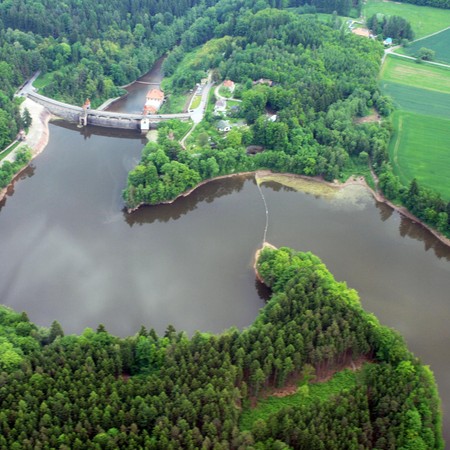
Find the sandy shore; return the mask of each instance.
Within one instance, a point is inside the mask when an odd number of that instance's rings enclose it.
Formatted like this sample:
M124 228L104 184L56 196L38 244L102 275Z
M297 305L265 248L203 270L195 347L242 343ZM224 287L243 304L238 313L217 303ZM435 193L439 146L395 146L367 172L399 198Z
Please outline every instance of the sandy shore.
M26 146L31 150L32 155L32 159L34 158L43 151L47 144L49 139L49 134L48 123L52 116L44 107L27 98L21 105L21 112L27 107L32 118L32 124L27 135L26 140L18 145L15 150L2 160L12 162L14 161L17 150ZM9 186L8 186L0 191L0 201L5 196ZM11 184L12 184L19 173L27 167L25 166L15 175Z

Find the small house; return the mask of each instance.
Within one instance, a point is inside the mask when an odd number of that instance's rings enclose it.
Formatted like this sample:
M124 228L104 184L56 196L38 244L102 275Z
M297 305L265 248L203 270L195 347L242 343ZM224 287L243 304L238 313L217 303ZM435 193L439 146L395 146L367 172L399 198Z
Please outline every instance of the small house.
M388 37L389 38L386 38L383 42L385 46L391 46L393 42L392 38Z
M232 92L234 91L235 87L235 83L233 81L229 80L225 80L223 83L223 87L227 88Z
M227 132L231 130L231 126L228 121L220 120L217 125L217 129L222 132Z
M226 106L227 108L226 101L221 99L216 101L214 109L214 113L218 114L227 112L226 111Z
M253 85L264 84L264 85L268 85L270 88L273 84L273 81L269 79L261 78L253 82Z

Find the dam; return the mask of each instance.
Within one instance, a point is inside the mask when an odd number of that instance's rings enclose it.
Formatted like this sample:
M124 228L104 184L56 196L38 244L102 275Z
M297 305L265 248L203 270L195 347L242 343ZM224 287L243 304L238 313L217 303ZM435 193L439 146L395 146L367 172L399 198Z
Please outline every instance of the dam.
M137 130L145 133L152 128L156 128L157 124L163 121L174 119L186 121L191 119L191 113L165 114L134 114L115 112L96 110L81 107L58 101L44 96L35 92L28 92L27 97L46 108L50 113L67 121L72 123L76 123L82 126L91 125L110 128L132 130Z

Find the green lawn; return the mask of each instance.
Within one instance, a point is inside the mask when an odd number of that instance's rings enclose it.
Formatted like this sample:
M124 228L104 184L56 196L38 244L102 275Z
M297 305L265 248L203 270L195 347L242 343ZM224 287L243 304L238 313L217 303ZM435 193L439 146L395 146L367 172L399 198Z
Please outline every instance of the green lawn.
M284 407L290 407L300 405L309 405L317 401L326 401L332 396L346 389L350 389L356 386L357 380L359 373L347 369L335 374L332 379L327 382L305 385L299 389L298 393L284 397L271 397L259 401L257 407L245 409L242 413L240 420L240 430L250 430L257 419L261 419L266 420L271 415L276 413Z
M393 82L424 89L436 91L450 94L450 69L443 67L435 66L424 63L419 64L415 61L389 55L384 64L380 73L380 79L384 82Z
M410 4L379 0L368 0L363 9L363 15L367 18L376 13L382 13L388 15L397 15L402 17L409 21L415 33L415 39L423 37L446 28L450 25L450 10L421 6L412 5Z
M12 152L20 143L21 142L17 142L11 146L8 150L4 150L0 152L0 160L4 159L4 158Z
M418 180L420 185L433 189L441 193L443 199L450 201L450 153L449 149L450 135L450 119L445 119L403 111L396 111L392 118L395 131L389 147L390 156L395 172L404 184L408 184L414 177Z
M46 74L42 74L34 81L33 86L40 90L41 90L45 87L53 82L53 73L44 73Z
M428 48L435 51L436 56L434 61L450 64L450 29L447 29L433 36L412 43L407 47L402 49L402 53L411 56L415 56L422 47Z
M187 101L188 93L183 93L181 94L169 94L165 102L160 109L158 113L164 114L168 114L179 113L183 112L183 110Z
M195 95L190 106L191 109L195 109L200 105L202 97L201 95Z

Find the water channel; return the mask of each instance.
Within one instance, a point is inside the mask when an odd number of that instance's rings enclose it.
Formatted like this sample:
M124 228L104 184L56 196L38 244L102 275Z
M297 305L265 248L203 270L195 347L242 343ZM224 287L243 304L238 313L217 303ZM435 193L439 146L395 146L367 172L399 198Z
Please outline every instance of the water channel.
M168 324L192 334L195 329L218 332L231 326L244 327L252 323L268 294L256 281L252 268L254 251L261 245L266 217L265 206L254 177L239 177L212 182L170 205L143 208L132 214L126 214L121 196L128 170L137 163L145 140L138 135L88 128L82 130L58 121L50 126L50 142L45 150L19 178L0 205L1 259L4 263L0 275L1 302L19 311L26 310L32 321L48 327L55 318L69 334L103 323L111 333L123 336L134 334L142 324L163 333ZM268 241L277 246L287 245L299 250L312 251L321 258L338 280L343 280L359 291L364 309L374 312L382 323L396 328L406 339L411 350L434 370L445 410L450 412L450 250L424 229L386 206L376 202L363 187L351 187L335 196L315 185L306 192L297 192L273 182L260 185L269 213ZM444 425L445 435L449 441L450 419L446 414Z

